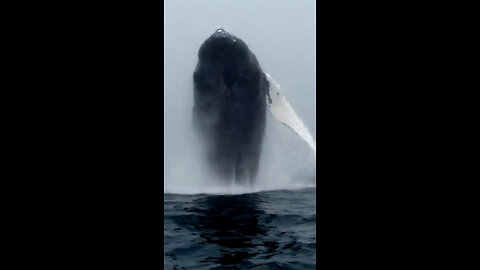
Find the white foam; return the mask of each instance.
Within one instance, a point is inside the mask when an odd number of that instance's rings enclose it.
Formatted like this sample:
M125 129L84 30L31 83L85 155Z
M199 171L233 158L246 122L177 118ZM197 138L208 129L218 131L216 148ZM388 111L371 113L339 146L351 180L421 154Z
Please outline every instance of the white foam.
M273 119L268 113L266 129L259 169L258 176L253 186L247 186L236 184L232 180L218 179L208 171L208 167L202 154L201 147L186 147L202 143L191 136L183 135L184 145L180 151L166 156L166 171L164 183L164 193L181 194L239 194L278 190L291 190L316 187L315 162L311 149L294 133L288 128Z
M182 185L180 186L173 186L165 187L164 194L179 194L190 195L203 194L226 195L234 195L254 193L270 191L281 190L295 190L309 188L317 188L315 183L306 184L308 183L298 183L296 184L287 185L283 186L279 185L279 186L264 187L256 186L250 187L238 185L234 184L229 186L205 186L190 187Z

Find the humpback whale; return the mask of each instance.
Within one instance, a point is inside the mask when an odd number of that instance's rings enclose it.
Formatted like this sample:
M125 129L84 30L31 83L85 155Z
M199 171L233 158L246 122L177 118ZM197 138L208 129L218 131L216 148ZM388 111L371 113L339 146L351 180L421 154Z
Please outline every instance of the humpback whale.
M194 87L194 125L203 138L207 146L207 156L213 170L224 178L232 178L237 182L253 182L257 172L265 126L267 106L265 102L265 97L268 90L268 81L255 56L242 40L220 28L201 45L198 54L198 62L193 75Z
M280 92L280 86L274 82L270 76L262 70L256 57L244 41L220 27L201 45L198 54L198 61L193 76L193 95L194 99L193 114L193 123L196 131L201 136L206 147L206 156L211 169L221 178L232 179L238 183L253 183L257 174L261 153L266 121L266 113L268 109L277 120L291 128L314 148L314 142L307 130L284 97Z

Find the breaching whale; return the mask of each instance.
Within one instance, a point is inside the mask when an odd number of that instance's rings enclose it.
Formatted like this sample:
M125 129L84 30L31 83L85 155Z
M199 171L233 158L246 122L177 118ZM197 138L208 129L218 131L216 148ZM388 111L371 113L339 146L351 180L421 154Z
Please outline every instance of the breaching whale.
M196 130L201 136L206 147L206 153L211 169L222 178L233 179L238 183L253 183L257 174L261 153L266 121L266 114L267 108L277 120L290 127L299 135L315 150L315 145L308 131L280 92L280 88L267 73L262 70L256 57L250 50L244 41L219 27L201 46L198 53L198 62L193 75L194 93L193 123Z

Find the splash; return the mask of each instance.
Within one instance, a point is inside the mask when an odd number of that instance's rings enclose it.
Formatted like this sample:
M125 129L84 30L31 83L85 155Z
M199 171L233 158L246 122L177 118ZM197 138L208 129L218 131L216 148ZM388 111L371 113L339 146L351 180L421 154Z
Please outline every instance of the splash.
M187 125L182 125L183 131L179 129L179 136L176 137L177 141L182 141L181 146L170 148L170 152L165 154L165 168L164 193L183 194L239 194L278 190L287 190L307 188L316 186L315 165L315 155L304 141L287 127L276 121L272 116L268 115L264 141L257 180L253 186L236 184L232 179L219 179L209 171L203 155L202 143L193 134L193 130ZM173 140L165 144L176 144Z

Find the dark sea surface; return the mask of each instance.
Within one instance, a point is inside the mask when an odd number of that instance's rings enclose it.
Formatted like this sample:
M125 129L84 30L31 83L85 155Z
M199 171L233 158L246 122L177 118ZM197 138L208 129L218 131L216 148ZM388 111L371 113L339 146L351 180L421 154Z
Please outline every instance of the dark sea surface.
M164 194L164 269L315 269L316 261L316 194L315 187L295 190L285 190L269 191L236 195L186 195Z

